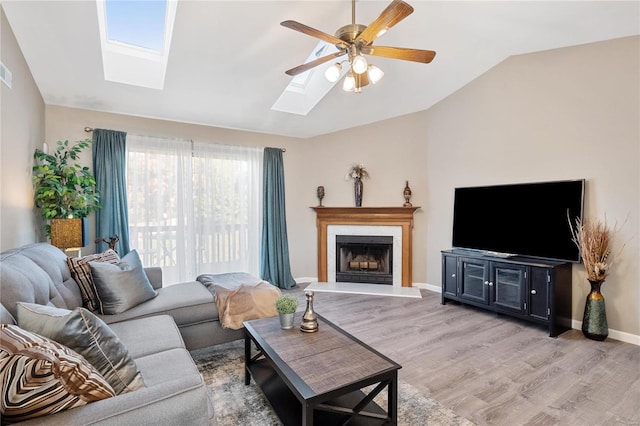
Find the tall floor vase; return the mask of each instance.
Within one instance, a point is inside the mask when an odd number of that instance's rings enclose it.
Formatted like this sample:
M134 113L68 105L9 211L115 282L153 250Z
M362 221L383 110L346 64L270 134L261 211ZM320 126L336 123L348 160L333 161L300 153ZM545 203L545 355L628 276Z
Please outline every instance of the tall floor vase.
M606 339L608 335L608 329L605 306L605 301L600 289L604 280L589 280L591 287L591 291L587 296L586 301L582 325L583 334L588 338L593 340L602 341Z
M361 179L362 178L355 178L354 181L354 188L355 206L357 207L361 207L362 205L363 187L363 183Z

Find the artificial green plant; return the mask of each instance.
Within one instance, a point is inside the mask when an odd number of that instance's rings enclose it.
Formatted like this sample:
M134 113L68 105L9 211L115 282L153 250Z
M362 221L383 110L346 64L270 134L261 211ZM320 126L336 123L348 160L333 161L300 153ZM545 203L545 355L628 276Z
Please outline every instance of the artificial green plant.
M57 146L53 154L49 154L37 148L34 154L35 164L32 170L35 195L35 205L40 209L45 220L63 218L83 218L101 207L99 194L96 188L96 181L90 169L77 163L80 153L90 145L91 140L85 140L77 141L74 145L70 145L68 140L57 142ZM47 235L50 229L47 225Z

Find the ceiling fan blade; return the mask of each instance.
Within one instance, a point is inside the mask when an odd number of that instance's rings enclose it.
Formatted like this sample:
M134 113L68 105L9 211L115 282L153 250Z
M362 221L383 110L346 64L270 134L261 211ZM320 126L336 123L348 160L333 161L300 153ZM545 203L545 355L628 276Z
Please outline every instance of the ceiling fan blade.
M417 62L426 63L430 63L436 55L435 51L406 48L379 46L367 46L362 49L362 53L370 55Z
M281 25L285 27L322 40L330 43L337 46L345 48L349 45L342 40L336 37L326 33L303 24L292 20L282 21Z
M408 16L414 11L413 7L401 0L395 0L390 4L389 4L377 18L357 37L356 41L364 45L370 44L384 31L389 29Z
M319 58L313 61L303 64L291 69L284 72L288 75L293 76L297 75L317 66L343 55L347 52L344 51L339 51Z

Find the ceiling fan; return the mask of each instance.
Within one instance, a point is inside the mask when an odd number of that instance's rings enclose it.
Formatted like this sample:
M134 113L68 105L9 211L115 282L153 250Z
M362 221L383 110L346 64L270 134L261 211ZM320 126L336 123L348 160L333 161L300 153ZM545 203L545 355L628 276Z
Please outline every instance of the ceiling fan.
M336 32L334 36L292 20L282 21L281 25L335 45L338 51L290 69L284 73L294 76L339 57L347 55L350 68L343 84L343 90L360 93L362 87L380 80L384 74L378 67L369 64L363 55L368 55L426 63L430 63L436 55L435 51L406 48L381 46L373 46L373 41L413 12L413 7L401 0L393 0L371 24L367 26L355 23L355 0L352 0L352 23L341 27ZM339 61L326 70L325 76L331 83L339 79L342 65Z

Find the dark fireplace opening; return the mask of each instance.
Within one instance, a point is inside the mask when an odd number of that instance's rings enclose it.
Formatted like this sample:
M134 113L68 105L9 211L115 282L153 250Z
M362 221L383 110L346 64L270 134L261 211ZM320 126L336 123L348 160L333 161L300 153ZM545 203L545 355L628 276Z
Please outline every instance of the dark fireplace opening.
M368 283L393 285L393 236L368 236L346 235L336 235L336 282Z

